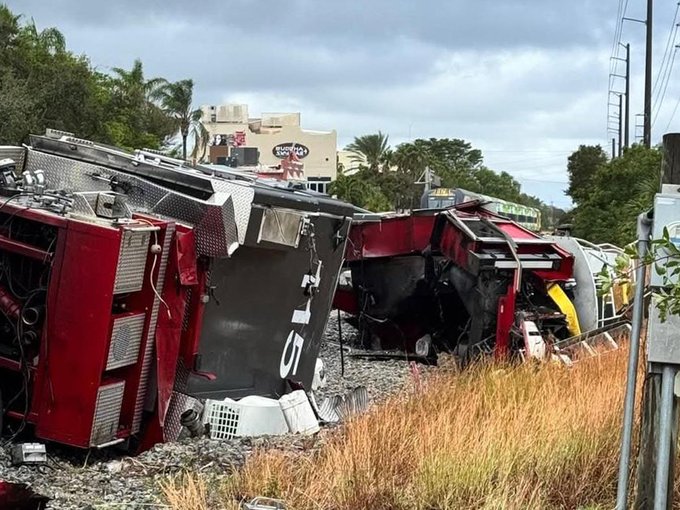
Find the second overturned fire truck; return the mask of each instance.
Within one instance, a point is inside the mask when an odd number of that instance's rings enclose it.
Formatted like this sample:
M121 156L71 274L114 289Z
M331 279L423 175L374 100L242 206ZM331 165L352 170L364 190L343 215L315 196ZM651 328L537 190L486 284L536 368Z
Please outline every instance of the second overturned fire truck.
M3 421L14 437L27 430L39 439L85 448L127 443L139 450L179 437L182 416L200 411L202 403L249 397L283 397L293 389L312 390L325 325L332 306L348 312L367 346L432 357L438 350L449 350L467 359L481 353L546 357L548 348L562 361L574 359L574 349L595 349L590 339L621 325L627 301L625 286L615 286L608 295L599 296L596 275L620 253L615 247L593 245L567 237L541 237L475 200L442 209L427 209L406 214L366 214L341 201L234 169L193 166L144 149L131 153L81 140L68 133L50 131L44 136L31 136L29 147L0 147L0 404ZM240 415L232 409L213 424L238 436Z

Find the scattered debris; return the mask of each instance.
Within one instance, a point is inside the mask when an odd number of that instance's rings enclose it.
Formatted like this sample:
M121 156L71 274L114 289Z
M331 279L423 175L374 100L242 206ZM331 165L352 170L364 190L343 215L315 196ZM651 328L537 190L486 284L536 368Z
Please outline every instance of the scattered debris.
M244 510L286 510L286 506L283 501L270 498L258 497L245 504L244 502L243 506Z
M226 439L188 438L156 445L138 456L129 457L114 449L92 450L85 468L86 451L52 445L47 466L12 466L8 452L0 449L0 476L5 480L29 485L33 490L50 498L50 510L79 510L89 505L95 508L145 508L163 503L158 487L159 482L169 476L186 471L198 472L218 482L243 465L249 455L258 450L276 449L290 452L315 451L322 447L335 428L331 423L312 436L296 434ZM365 387L371 402L381 401L414 383L408 362L401 360L370 361L360 358L345 359L345 377L341 376L337 315L333 313L329 319L319 356L323 361L326 385L313 393L319 401L335 395L343 395L360 386ZM347 344L356 345L359 333L353 328L345 326L343 332ZM419 371L426 372L434 369L421 364Z
M180 422L182 426L186 428L189 433L190 437L196 438L197 437L202 437L205 433L205 427L201 420L201 417L198 412L194 409L189 409L183 413L180 417Z
M269 436L284 435L290 431L286 421L279 400L256 396L248 396L239 400L227 399L221 401L208 399L205 407L204 420L209 430L210 438L215 439L231 439L237 437Z
M299 433L304 435L313 434L320 430L318 422L306 393L302 390L297 390L285 395L279 399L279 403L288 428L291 433Z
M12 446L11 451L12 464L15 466L26 465L41 465L47 463L47 455L45 445L38 443L21 443Z

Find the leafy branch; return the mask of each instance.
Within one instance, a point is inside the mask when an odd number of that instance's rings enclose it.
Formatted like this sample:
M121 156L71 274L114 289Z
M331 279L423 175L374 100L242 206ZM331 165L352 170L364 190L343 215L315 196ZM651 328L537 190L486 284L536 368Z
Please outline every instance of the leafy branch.
M653 267L656 274L662 277L662 286L652 293L662 321L667 320L668 315L680 315L680 286L677 282L680 277L680 248L671 240L668 229L664 227L661 238L650 241L648 252L641 256L634 244L626 246L623 254L616 257L612 272L608 266L604 265L598 276L601 286L598 294L603 295L610 291L614 284L631 282L631 273L642 265ZM638 261L637 265L631 267L631 260ZM644 285L644 281L635 283Z

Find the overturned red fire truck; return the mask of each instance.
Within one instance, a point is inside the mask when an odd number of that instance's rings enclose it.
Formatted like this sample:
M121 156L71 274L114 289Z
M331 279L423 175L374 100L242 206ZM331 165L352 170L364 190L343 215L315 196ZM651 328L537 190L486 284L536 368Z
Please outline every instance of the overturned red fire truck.
M309 387L343 257L353 209L345 203L240 173L192 167L149 151L127 152L78 139L71 134L51 131L45 136L31 136L29 147L0 147L0 397L3 418L15 434L29 426L38 438L83 448L100 447L133 439L141 448L174 436L188 399L236 397L252 394L277 396L287 392L287 379Z

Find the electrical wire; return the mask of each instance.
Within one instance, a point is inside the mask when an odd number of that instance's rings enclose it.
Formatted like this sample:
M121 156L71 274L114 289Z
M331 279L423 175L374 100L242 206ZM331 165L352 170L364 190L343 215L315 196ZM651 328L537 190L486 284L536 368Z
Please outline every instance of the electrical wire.
M675 13L670 27L669 33L663 55L661 63L659 67L659 72L656 77L653 84L652 93L653 95L657 90L659 81L664 72L665 67L668 65L667 60L669 56L670 49L672 45L671 43L671 39L675 40L675 35L677 32L677 25L676 25L678 14L680 10L680 2L677 2Z
M656 105L657 105L655 113L653 114L653 118L651 126L653 127L655 124L662 107L668 85L671 75L675 59L677 52L677 48L675 48L668 68L668 74L666 78L660 98L657 100Z
M669 131L668 130L674 118L679 106L680 106L680 98L679 96L674 108L672 113L666 126L665 131Z
M680 10L680 2L677 2L676 9L667 41L659 72L656 77L653 89L653 95L656 90L653 102L656 106L653 116L651 125L653 127L662 108L666 92L672 73L677 51L676 41L678 32L678 26L677 21ZM671 47L673 49L671 54Z
M169 306L159 293L153 280L154 276L155 269L158 261L159 253L154 253L154 257L152 263L152 265L149 277L149 282L154 294L165 307L169 319L172 319L172 315ZM154 228L153 233L155 246L160 246L158 243L158 227L148 220L141 218L136 218L135 221L140 221L149 225Z

